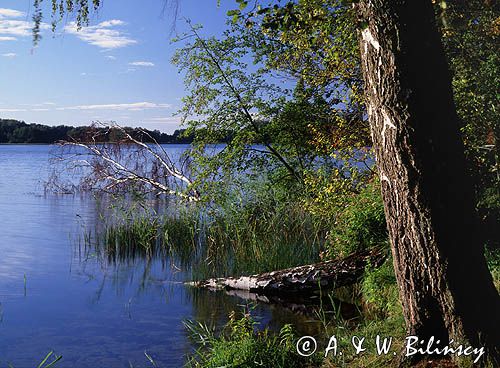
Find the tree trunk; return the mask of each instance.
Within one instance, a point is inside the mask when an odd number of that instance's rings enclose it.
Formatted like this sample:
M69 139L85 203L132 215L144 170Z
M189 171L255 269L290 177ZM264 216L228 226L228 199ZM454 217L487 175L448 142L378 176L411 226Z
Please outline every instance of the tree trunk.
M440 348L452 339L487 348L489 358L498 359L498 344L500 340L500 300L484 257L484 247L480 240L475 214L472 185L466 174L464 150L452 94L450 73L435 23L433 7L430 0L362 0L357 4L360 26L360 47L367 108L380 179L395 269L408 332L426 342L433 336L441 341Z
M301 266L254 275L237 277L217 278L187 283L193 286L214 289L237 290L244 290L261 295L297 295L304 296L309 295L321 289L325 290L340 287L351 285L359 281L364 272L367 265L379 267L386 258L386 252L379 248L355 253L340 260L332 260L309 265Z

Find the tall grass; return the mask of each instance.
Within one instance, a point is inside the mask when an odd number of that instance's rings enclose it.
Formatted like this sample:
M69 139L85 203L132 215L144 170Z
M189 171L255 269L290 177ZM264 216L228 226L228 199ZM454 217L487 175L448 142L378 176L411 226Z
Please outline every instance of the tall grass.
M92 236L86 234L85 242L95 248L99 254L110 262L132 262L138 258L169 257L185 269L190 269L192 279L258 273L315 262L319 260L319 254L324 247L327 230L325 226L297 205L285 207L275 208L254 207L235 210L215 211L197 206L181 208L174 214L160 216L152 212L143 212L136 216L124 216L120 219L111 220Z
M209 275L216 276L243 275L270 271L314 262L318 261L320 252L324 246L326 234L326 229L310 215L296 206L271 209L255 207L250 211L223 213L210 219L207 224L204 238L203 255L204 262L198 265L195 276L203 277Z

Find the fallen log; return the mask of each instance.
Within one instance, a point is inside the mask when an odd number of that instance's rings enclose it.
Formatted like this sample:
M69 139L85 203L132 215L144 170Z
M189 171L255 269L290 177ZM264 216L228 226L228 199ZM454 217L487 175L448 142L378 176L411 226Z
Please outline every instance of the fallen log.
M367 265L378 267L383 263L387 256L387 252L380 248L355 253L342 259L326 261L314 264L296 267L249 276L220 278L216 278L200 281L186 283L193 286L212 289L239 290L244 290L261 295L292 294L299 293L303 295L312 293L316 291L351 285L359 281Z

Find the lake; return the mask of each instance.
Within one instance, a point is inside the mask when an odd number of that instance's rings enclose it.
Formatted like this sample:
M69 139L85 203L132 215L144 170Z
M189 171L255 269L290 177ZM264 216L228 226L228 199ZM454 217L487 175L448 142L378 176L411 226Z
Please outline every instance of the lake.
M107 206L88 195L65 195L45 194L43 184L50 172L49 160L51 145L0 145L0 366L11 364L17 368L35 367L50 350L64 357L56 367L130 367L151 367L144 353L150 355L159 367L182 367L187 354L193 349L182 322L186 318L199 320L211 324L219 325L225 322L230 311L240 309L245 300L224 293L193 289L182 284L188 273L171 266L169 259L141 260L111 264L83 249L79 240L86 229L96 229ZM307 325L307 319L276 305L258 304L252 312L262 325L276 329L285 323L293 322L300 329ZM180 145L166 146L174 155L186 148Z

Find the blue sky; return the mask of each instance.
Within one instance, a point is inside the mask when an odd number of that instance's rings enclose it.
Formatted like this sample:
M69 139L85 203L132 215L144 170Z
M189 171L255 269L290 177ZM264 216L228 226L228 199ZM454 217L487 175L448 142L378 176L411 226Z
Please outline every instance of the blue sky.
M87 125L94 121L114 121L127 126L138 126L170 132L177 128L179 119L172 114L180 108L182 96L186 95L181 76L170 62L171 57L180 45L171 43L173 24L179 33L187 28L182 18L188 18L194 23L204 24L204 35L218 35L225 29L226 11L236 7L234 0L221 0L221 6L217 8L217 0L180 0L179 17L175 22L164 0L105 0L101 9L92 18L89 27L77 32L70 18L63 22L55 34L50 31L48 24L44 25L42 40L38 48L33 48L31 30L32 0L0 0L0 118L11 118L50 125ZM51 21L47 10L46 23Z

